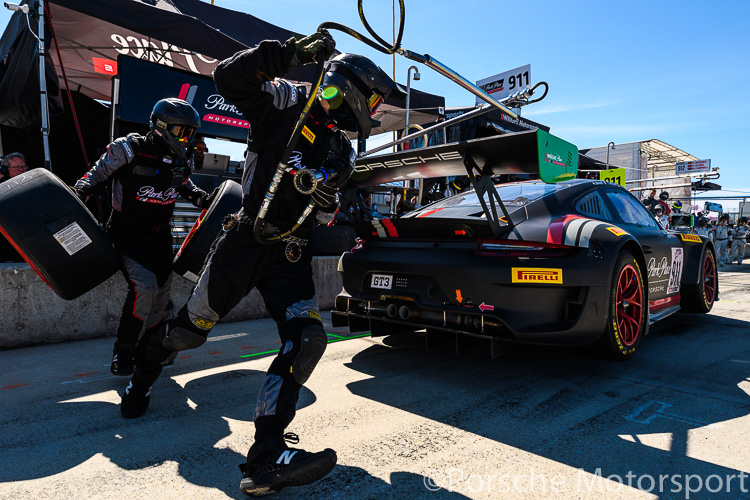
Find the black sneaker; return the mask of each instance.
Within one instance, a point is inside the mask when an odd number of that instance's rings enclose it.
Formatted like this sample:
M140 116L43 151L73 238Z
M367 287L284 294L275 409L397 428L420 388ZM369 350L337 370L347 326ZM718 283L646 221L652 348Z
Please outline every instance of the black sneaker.
M110 369L112 374L118 376L129 376L133 374L134 368L134 359L135 351L134 346L121 347L116 344L114 348L112 361Z
M240 485L240 490L245 494L251 496L259 496L272 494L288 486L301 486L317 481L332 471L337 461L336 451L328 449L314 454L301 449L287 447L285 440L296 445L299 441L299 437L293 433L288 433L281 437L269 438L253 444L248 453L247 463L240 465L243 475Z
M124 418L138 418L144 414L148 407L150 399L151 385L137 382L134 377L130 382L125 391L122 397L120 406L121 414Z

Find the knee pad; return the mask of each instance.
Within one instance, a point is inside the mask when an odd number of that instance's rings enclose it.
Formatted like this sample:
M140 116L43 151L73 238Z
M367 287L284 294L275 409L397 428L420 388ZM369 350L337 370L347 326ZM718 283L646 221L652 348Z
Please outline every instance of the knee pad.
M166 348L172 351L182 351L199 347L205 343L207 339L207 335L203 335L182 327L178 326L168 329L168 331L161 344Z
M327 337L323 328L320 324L306 326L301 333L300 342L300 350L295 359L292 365L292 375L299 384L304 384L309 378L322 356L327 346Z

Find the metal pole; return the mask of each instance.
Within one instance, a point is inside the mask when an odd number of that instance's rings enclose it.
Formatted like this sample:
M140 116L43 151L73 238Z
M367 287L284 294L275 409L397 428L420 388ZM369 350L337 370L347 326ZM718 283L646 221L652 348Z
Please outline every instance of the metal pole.
M411 71L414 70L415 72L415 80L417 80L418 71L417 67L412 65L408 68L407 73L407 88L406 101L405 120L404 135L408 134L409 121L410 103L410 91ZM424 145L427 146L427 144Z
M612 145L612 149L614 149L615 143L612 141L610 141L607 146L607 151L606 170L610 169L609 168L609 161L610 149L610 145Z
M38 52L39 60L39 78L41 105L43 144L45 160L45 168L51 171L51 158L49 144L49 130L48 101L46 81L44 23L44 5L43 0L37 0L39 22L38 20L38 28L39 48Z
M408 135L409 122L410 100L410 90L411 73L413 69L415 72L415 80L417 80L419 75L417 67L412 65L407 70L407 84L406 103L405 118L404 137ZM411 180L404 183L405 187L415 187L415 181ZM425 148L429 145L425 144Z

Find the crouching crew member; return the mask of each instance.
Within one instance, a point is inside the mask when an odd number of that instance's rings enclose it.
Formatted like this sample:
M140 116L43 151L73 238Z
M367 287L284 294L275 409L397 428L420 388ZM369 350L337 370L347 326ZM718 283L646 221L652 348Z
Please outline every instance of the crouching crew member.
M73 189L83 201L112 178L112 212L106 227L107 233L121 258L122 270L128 286L128 290L116 334L111 369L113 375L132 376L137 343L139 352L144 351L149 338L163 319L170 295L173 252L170 222L178 193L199 208L207 208L213 198L192 183L189 178L191 171L190 162L193 151L192 141L196 130L200 125L199 115L191 105L180 99L169 98L158 101L153 108L150 120L150 131L144 136L134 133L117 139L107 147L107 151L86 175L77 181ZM138 337L144 325L146 330L140 342Z
M317 207L292 237L262 245L253 234L254 222L307 100L304 89L281 78L294 66L313 62L317 58L327 59L333 54L334 41L325 30L298 41L263 41L255 48L242 51L219 63L213 75L218 91L241 111L251 125L242 183L243 205L239 213L233 215L212 246L200 278L186 306L163 328L164 339L154 338L143 361L137 365L130 385L122 398L121 411L124 417L138 417L148 408L151 387L161 371L160 361L175 351L202 346L213 326L256 286L277 326L282 347L271 365L258 395L255 413L255 440L248 452L239 489L249 495L272 493L284 487L311 483L331 472L338 458L331 448L315 453L287 446L300 440L295 434L284 432L295 416L295 409L301 387L307 381L327 346L327 337L321 322L312 274L312 257L300 240L311 234L316 218L325 213L328 222L336 208L336 192L352 173L356 154L343 130L354 131L366 138L378 123L370 117L396 86L386 73L365 57L341 53L330 62L307 119L287 166L288 170L325 169L330 175L308 196L296 191L289 170L282 175L261 232L266 238L284 234L292 228L312 199Z

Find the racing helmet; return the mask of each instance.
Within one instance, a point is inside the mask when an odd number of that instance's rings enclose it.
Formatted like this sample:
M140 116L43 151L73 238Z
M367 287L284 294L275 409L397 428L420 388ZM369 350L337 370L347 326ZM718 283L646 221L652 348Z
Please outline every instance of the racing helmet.
M150 129L174 155L184 160L188 159L192 155L193 149L192 145L196 130L201 126L200 118L196 110L186 101L175 98L166 98L157 102L152 111L150 119Z
M748 220L748 218L743 216L743 217L740 218L740 224L747 224Z
M372 117L384 100L393 94L403 94L396 83L380 68L370 60L360 55L343 53L333 58L324 76L320 98L328 103L329 111L329 116L335 120L339 127L345 130L360 133L363 138L369 137L372 128L380 125L379 121L373 119Z
M700 217L698 221L698 226L701 227L706 227L708 223L708 221L706 218Z
M675 200L673 204L673 208L678 209L676 210L681 210L682 206L682 202L679 200Z
M663 206L659 205L658 205L654 207L654 214L657 215L662 215L664 211L664 210Z
M662 191L659 195L659 199L663 201L666 201L668 198L669 200L669 193L666 191Z

